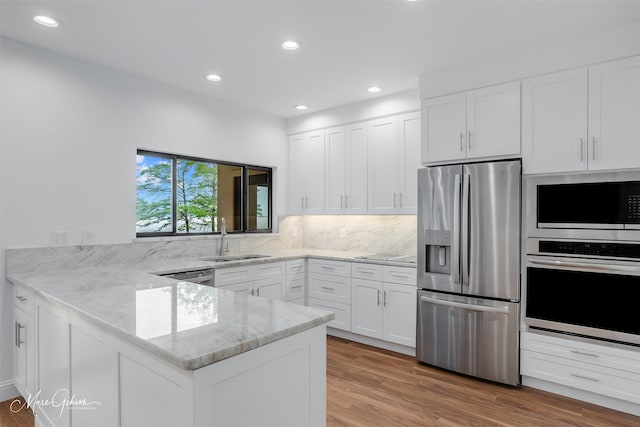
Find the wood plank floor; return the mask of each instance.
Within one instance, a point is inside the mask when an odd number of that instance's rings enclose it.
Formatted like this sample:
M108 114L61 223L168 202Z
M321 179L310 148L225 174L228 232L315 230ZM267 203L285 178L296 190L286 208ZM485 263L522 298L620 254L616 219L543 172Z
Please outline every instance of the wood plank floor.
M328 336L327 349L327 427L350 426L448 427L455 426L551 426L555 427L572 426L626 426L640 427L640 418L608 409L526 387L515 388L481 381L417 363L415 358Z
M582 426L586 427L601 426L640 427L640 418L583 402L525 387L514 388L481 381L417 363L415 358L328 336L327 343L327 427L417 426L424 427L483 426L540 426L549 427ZM0 427L34 427L33 412L24 410L14 414L10 409L11 399L0 403Z
M24 399L20 398L20 403L12 404L16 399L11 399L0 403L0 427L34 427L34 418L31 409L26 409Z

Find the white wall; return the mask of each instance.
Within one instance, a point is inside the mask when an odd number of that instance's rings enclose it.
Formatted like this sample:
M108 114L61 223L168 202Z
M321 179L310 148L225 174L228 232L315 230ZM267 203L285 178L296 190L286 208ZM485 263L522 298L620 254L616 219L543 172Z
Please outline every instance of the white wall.
M418 89L383 96L380 96L373 99L305 115L288 119L286 123L287 133L289 135L305 131L320 129L362 121L377 117L417 110L420 108Z
M136 149L142 148L227 161L234 161L274 167L276 184L275 217L285 209L287 153L287 142L284 120L89 63L0 37L1 68L0 201L1 251L0 278L4 278L4 252L6 248L44 246L51 245L51 231L69 231L69 244L78 244L83 230L92 231L95 243L130 242L135 236L135 183ZM1 328L0 383L12 376L11 355L10 301L6 298L0 309ZM0 299L10 291L10 285L1 280Z

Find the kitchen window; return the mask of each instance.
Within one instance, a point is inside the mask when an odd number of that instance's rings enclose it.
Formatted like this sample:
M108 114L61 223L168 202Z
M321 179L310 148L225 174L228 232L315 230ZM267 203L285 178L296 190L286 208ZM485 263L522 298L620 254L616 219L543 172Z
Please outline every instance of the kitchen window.
M226 218L227 232L272 232L272 168L224 162L148 151L138 149L136 167L136 233L138 237L178 235L211 234L220 233L221 218Z

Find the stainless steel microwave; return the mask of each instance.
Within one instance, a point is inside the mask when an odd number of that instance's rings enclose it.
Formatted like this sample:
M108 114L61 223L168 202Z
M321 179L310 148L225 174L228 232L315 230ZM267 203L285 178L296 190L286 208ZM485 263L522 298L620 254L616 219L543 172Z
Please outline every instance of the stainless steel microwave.
M566 238L571 239L640 240L640 170L626 170L628 171L612 172L529 176L525 177L525 211L528 237Z

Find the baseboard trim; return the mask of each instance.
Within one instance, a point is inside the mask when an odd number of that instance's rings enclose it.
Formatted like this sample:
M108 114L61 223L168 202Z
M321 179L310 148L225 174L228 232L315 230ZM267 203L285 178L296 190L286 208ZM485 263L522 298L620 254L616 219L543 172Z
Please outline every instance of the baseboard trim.
M0 401L3 401L15 398L19 396L19 394L14 384L14 380L6 380L0 382Z
M349 332L329 327L327 327L327 334L330 335L368 345L415 357L416 353L415 348L405 346L380 340L373 338L367 337Z

